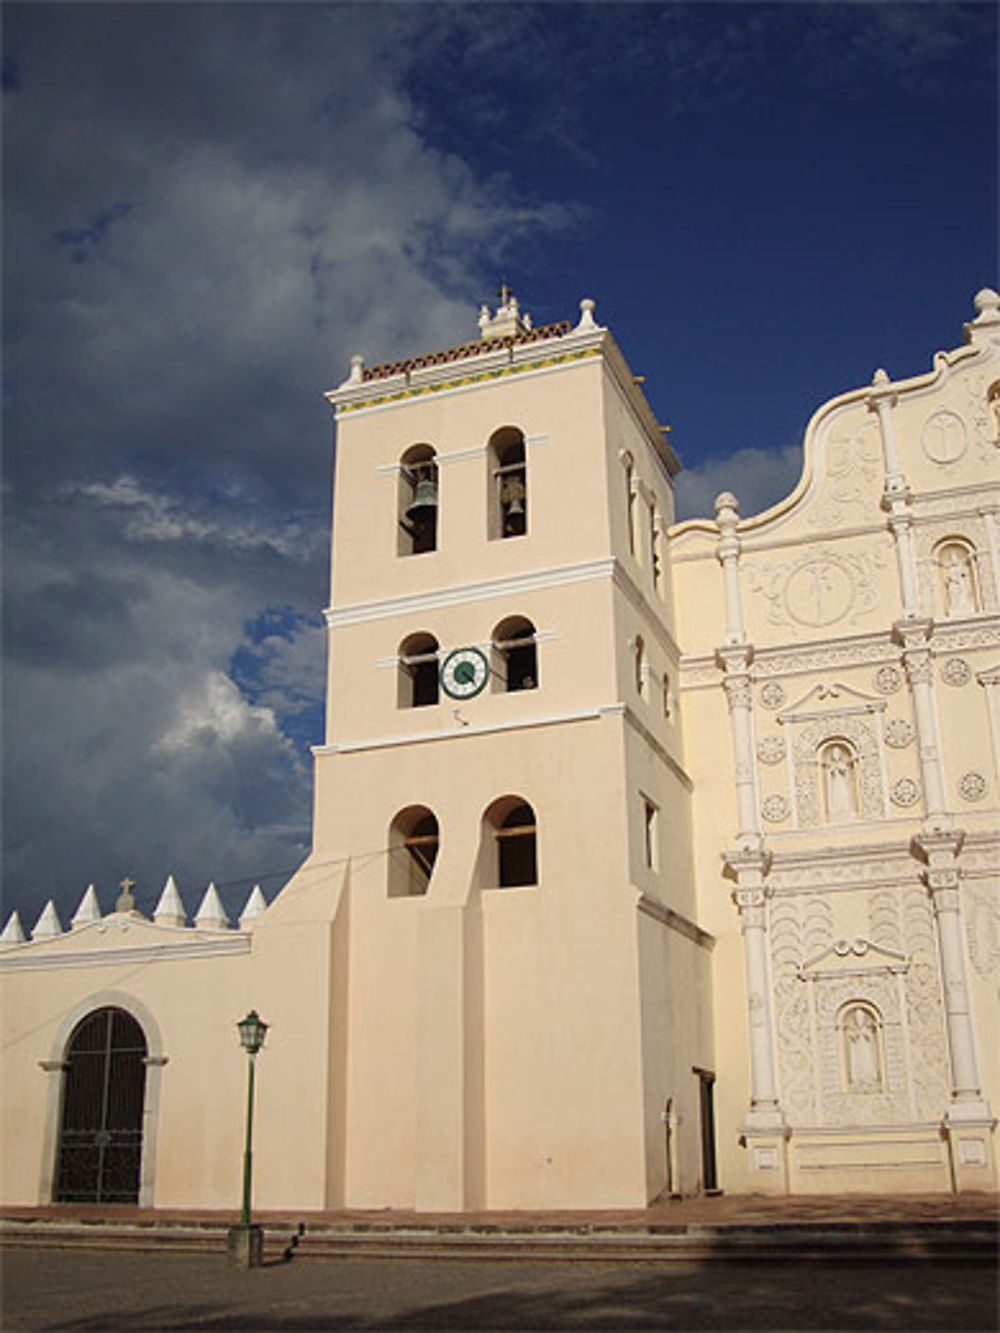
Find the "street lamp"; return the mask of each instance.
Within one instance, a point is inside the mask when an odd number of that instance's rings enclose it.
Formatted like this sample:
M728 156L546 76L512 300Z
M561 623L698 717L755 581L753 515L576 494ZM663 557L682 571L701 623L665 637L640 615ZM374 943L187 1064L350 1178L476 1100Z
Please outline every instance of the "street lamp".
M261 1265L263 1236L261 1227L251 1225L252 1140L255 1073L255 1057L263 1047L268 1025L262 1021L255 1010L251 1010L244 1019L237 1023L241 1044L249 1058L246 1127L243 1167L243 1186L240 1224L230 1228L228 1238L228 1254L231 1261L247 1268Z

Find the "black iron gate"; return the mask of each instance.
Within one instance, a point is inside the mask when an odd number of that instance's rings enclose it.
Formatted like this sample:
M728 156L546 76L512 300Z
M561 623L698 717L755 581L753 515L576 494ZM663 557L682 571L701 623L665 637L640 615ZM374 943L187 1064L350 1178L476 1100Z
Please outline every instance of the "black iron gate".
M147 1046L141 1027L125 1010L109 1007L94 1011L77 1025L67 1047L56 1193L57 1201L138 1203L139 1194Z

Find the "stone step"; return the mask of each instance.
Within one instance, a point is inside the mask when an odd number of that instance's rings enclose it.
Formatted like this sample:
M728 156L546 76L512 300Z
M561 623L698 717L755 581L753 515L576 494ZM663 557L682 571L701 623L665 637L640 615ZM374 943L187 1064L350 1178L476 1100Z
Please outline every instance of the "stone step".
M795 1260L850 1257L855 1262L916 1261L936 1258L979 1264L997 1262L1000 1228L996 1222L952 1222L932 1223L879 1223L651 1226L641 1227L515 1227L459 1225L399 1226L316 1224L301 1230L287 1226L265 1226L265 1258L273 1263L289 1257L432 1259L503 1259L679 1262ZM0 1219L0 1244L7 1247L96 1249L106 1251L169 1251L225 1253L227 1227L223 1224L25 1222Z

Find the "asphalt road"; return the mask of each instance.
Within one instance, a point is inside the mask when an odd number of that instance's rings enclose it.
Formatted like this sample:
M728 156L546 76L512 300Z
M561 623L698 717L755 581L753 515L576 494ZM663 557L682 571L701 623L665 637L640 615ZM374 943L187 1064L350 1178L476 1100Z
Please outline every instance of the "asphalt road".
M13 1249L3 1254L3 1330L166 1330L571 1329L916 1329L995 1330L999 1324L996 1268L937 1263L860 1265L855 1262L706 1264L505 1261L331 1260L300 1258L247 1272L229 1268L223 1256Z

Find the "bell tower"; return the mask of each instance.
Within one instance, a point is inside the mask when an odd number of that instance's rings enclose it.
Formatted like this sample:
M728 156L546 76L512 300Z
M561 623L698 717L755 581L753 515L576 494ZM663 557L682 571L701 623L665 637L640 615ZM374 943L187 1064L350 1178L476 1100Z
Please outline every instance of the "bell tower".
M709 998L710 938L697 926L690 858L690 793L675 695L678 667L666 539L679 463L614 341L584 299L578 321L535 326L506 287L497 310L481 309L477 340L377 367L353 357L349 377L327 396L336 413L337 445L326 741L316 752L315 864L350 862L337 905L340 939L331 1023L335 1204L426 1209L641 1206L667 1186L695 1188L698 1171L699 1070L712 1068ZM692 1129L668 1150L662 1115L669 1102Z

